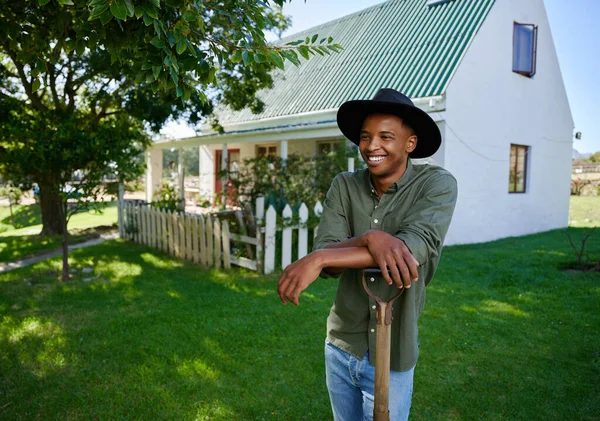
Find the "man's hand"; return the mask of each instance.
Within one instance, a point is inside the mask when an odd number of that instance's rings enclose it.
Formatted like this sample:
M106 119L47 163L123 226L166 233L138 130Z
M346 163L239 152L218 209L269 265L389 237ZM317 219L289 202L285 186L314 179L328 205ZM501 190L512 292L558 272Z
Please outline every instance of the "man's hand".
M318 251L315 251L288 266L279 279L278 284L278 294L282 302L286 305L289 300L296 305L300 305L298 301L300 293L316 280L322 269L318 255Z
M363 239L370 253L378 266L379 266L385 280L390 284L395 283L400 288L410 288L412 281L418 281L418 276L417 267L419 264L403 241L383 231L374 229L363 234ZM391 279L389 275L391 272Z

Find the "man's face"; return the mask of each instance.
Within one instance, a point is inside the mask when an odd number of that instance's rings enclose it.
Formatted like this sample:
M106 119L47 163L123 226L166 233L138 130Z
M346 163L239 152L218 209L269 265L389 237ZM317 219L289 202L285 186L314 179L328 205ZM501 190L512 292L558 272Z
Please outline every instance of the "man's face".
M403 120L394 115L384 114L371 114L365 118L361 131L359 147L361 154L373 177L382 179L390 177L400 176L404 173L408 156L416 147L417 138L412 129L403 124Z

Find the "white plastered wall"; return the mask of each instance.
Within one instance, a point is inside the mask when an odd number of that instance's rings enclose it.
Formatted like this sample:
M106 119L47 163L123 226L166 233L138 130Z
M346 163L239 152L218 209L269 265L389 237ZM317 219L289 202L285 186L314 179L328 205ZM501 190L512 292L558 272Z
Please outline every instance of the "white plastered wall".
M457 177L459 188L459 197L454 218L446 239L446 244L472 243L566 227L568 223L573 122L547 18L542 0L497 0L464 57L446 92L445 133L445 167ZM515 22L538 24L537 57L537 73L530 78L512 72L512 55L513 23ZM530 146L526 194L508 193L510 143Z

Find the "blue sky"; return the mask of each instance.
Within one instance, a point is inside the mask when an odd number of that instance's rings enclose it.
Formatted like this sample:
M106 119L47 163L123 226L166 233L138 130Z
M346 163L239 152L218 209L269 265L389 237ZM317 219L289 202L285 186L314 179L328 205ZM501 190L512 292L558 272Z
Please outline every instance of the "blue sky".
M544 0L575 125L575 131L582 132L582 140L574 139L574 148L582 153L600 151L600 118L594 106L600 99L600 38L600 0ZM292 17L292 28L283 35L289 35L382 2L382 0L305 0L294 0L284 7L284 13ZM194 136L194 130L171 126L163 131L177 137Z

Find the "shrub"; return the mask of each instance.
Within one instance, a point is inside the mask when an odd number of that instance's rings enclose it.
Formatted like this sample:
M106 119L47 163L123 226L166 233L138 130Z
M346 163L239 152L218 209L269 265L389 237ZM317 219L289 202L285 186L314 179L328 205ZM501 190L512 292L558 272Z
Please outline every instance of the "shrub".
M153 200L151 206L158 209L165 210L173 212L178 211L183 211L184 209L183 203L178 196L175 187L163 182L160 189L154 193Z
M580 196L584 188L592 182L589 180L583 180L578 178L578 179L571 180L571 195L573 195Z
M239 205L245 202L250 202L253 206L258 196L265 196L265 206L273 205L278 213L288 204L296 210L303 202L311 209L319 201L323 200L329 188L334 177L339 173L347 170L347 158L358 156L358 149L353 146L348 150L343 142L339 144L336 150L326 155L315 157L307 157L296 154L290 154L285 162L279 157L267 156L245 159L236 174L229 174L229 179L234 189L230 189L234 195L233 201Z

